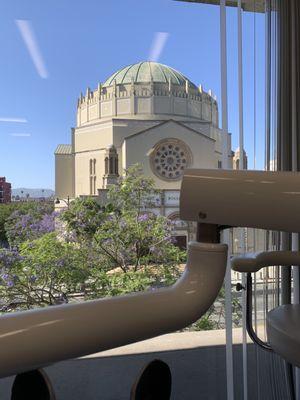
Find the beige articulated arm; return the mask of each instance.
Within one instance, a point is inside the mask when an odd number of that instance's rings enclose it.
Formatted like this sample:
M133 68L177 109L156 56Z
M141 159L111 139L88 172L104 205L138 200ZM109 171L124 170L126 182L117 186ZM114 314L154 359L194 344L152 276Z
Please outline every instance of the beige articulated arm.
M290 232L300 232L300 174L288 172L255 171L233 170L223 170L187 169L184 174L180 197L180 215L182 220L194 221L205 223L215 224L221 227L231 226L240 227L249 227Z
M181 329L194 322L204 314L214 301L222 285L226 269L227 251L227 246L223 244L216 244L191 242L188 248L188 261L182 277L172 286L140 293L73 304L57 306L9 314L0 317L0 352L1 356L0 371L0 377L7 376L41 367L48 364L105 350L142 340Z
M268 251L270 252L247 253L241 256L234 257L231 261L231 265L233 270L238 272L253 273L257 272L261 269L265 267L272 266L283 266L300 265L300 252L296 251Z
M252 321L252 280L251 273L255 273L264 267L282 265L280 266L300 265L300 252L296 251L272 251L253 254L247 254L232 259L231 264L233 270L247 273L247 300L246 325L248 334L255 343L266 350L273 351L281 356L293 365L300 367L300 342L299 338L300 326L300 308L299 304L288 304L277 307L267 313L266 323L268 343L263 342L257 335L253 328Z
M73 304L50 307L17 313L7 314L0 317L0 377L7 376L41 367L56 362L97 352L124 345L181 329L194 322L204 314L214 301L222 285L226 269L227 245L191 242L188 248L188 260L184 274L173 286L130 295ZM183 220L215 225L218 231L228 226L240 226L292 232L299 232L300 228L299 198L300 174L260 172L254 171L196 170L185 170L180 195L180 215ZM300 257L298 253L286 253L284 257L272 252L249 257L238 263L234 260L234 265L244 266L244 271L255 270L268 265L300 265Z
M200 229L202 224L212 224L216 226L218 231L231 227L249 227L270 230L300 233L300 173L290 172L254 171L210 169L186 169L184 175L181 188L180 203L180 215L182 220L197 221ZM258 272L261 268L274 265L300 265L300 252L272 251L236 257L232 260L232 268L237 271L247 273L247 303L246 322L247 330L251 338L264 349L276 352L294 364L300 366L300 318L300 305L284 305L269 312L267 317L268 343L262 342L257 336L252 325L252 281L251 272Z

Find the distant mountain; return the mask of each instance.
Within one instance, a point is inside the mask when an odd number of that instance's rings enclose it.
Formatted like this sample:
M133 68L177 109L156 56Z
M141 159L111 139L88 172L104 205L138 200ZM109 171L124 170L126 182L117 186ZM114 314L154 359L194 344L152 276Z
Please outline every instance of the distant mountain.
M27 197L28 193L30 198L37 198L46 197L44 198L52 197L56 194L55 193L53 190L49 189L39 189L21 188L14 188L16 189L12 189L12 196Z

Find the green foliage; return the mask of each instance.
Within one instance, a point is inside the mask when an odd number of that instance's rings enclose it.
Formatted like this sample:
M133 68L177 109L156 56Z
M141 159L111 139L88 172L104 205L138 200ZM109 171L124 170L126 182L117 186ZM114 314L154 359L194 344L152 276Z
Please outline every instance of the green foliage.
M129 272L132 267L134 272L144 267L162 265L171 267L178 264L185 258L185 254L172 244L172 222L165 217L157 215L149 211L153 205L157 192L154 187L153 180L144 177L140 166L133 166L126 171L126 175L120 179L116 185L110 186L107 195L107 203L102 207L92 198L75 200L67 211L62 214L62 219L66 226L68 231L74 234L81 246L97 249L103 270L108 270L119 268L125 273Z
M94 235L98 229L104 218L103 213L103 208L92 198L78 198L70 203L69 209L64 211L61 215L61 219L67 226L69 231L74 232L76 239L86 239L90 240Z
M200 319L190 326L189 330L196 331L209 330L218 329L218 325L216 321L213 320L213 313L209 312L205 314L204 314Z
M33 307L60 304L66 302L81 290L82 285L88 277L88 273L86 265L85 255L74 245L57 240L55 233L51 233L33 241L28 241L21 244L19 254L5 249L0 250L0 265L1 269L0 292L3 310L8 311L16 309L28 309Z
M177 267L163 266L157 268L152 267L140 269L136 271L132 268L125 273L120 269L113 270L107 273L96 271L95 275L86 286L87 291L86 294L87 298L96 298L101 292L101 296L110 296L123 295L134 292L150 290L164 286L168 286L174 283L179 277L180 273Z
M111 211L118 212L118 211L123 214L140 213L148 208L148 209L155 204L155 195L159 193L155 188L153 179L144 176L142 168L138 165L135 165L128 168L125 172L125 176L120 178L116 185L110 185L107 196L107 209Z
M5 228L5 224L7 220L13 211L13 206L12 208L11 204L0 204L0 247L2 242L3 244L7 243L7 238Z
M106 261L112 268L119 267L126 273L132 266L136 272L139 268L146 266L163 265L171 266L180 263L183 257L183 253L176 247L172 244L172 224L170 220L165 217L157 215L149 211L153 205L157 192L154 187L154 183L152 179L144 177L139 166L133 166L126 171L125 177L121 178L117 184L110 187L107 196L106 216L95 235L95 240L102 254L104 254Z
M225 328L225 290L224 285L220 291L217 298L214 303L204 315L197 321L185 330L197 331L200 330L223 329ZM236 327L240 326L240 324L242 317L242 311L240 301L233 294L232 299L232 315L233 325Z
M16 210L6 218L5 228L9 243L17 247L0 251L0 294L2 298L2 309L7 311L56 304L69 301L75 297L88 298L111 296L172 284L179 276L178 265L185 259L185 254L172 244L172 225L168 219L148 211L153 204L156 193L152 180L143 177L141 170L135 166L127 171L126 177L120 179L118 184L110 187L107 194L107 204L101 207L93 198L77 199L71 203L69 209L61 212L62 230L67 231L66 240L57 237L55 232L42 231L50 220L45 217L45 210L32 206Z

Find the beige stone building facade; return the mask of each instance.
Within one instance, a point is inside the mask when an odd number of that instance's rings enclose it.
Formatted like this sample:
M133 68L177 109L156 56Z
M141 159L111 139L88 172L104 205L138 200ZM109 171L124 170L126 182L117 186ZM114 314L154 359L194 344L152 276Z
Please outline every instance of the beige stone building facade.
M162 213L174 219L178 219L179 192L182 174L185 168L222 168L222 133L219 127L218 104L211 91L205 92L201 86L198 87L182 74L170 67L154 62L140 62L121 69L113 74L104 82L99 84L95 90L87 89L85 96L81 95L77 103L76 127L71 129L71 144L59 144L55 152L55 185L56 195L59 199L74 198L80 196L97 196L122 173L124 169L135 163L142 164L145 175L154 179L156 187L162 190L162 195L158 202L157 212ZM229 133L227 155L232 165L231 137ZM184 224L178 221L179 230L189 230Z

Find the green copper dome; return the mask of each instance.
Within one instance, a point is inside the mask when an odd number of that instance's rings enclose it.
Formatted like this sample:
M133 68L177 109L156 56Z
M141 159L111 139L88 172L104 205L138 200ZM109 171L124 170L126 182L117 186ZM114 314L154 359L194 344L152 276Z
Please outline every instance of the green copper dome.
M112 85L115 79L116 84L123 84L130 83L133 78L134 83L145 83L151 81L161 83L168 83L170 79L173 84L181 85L185 85L185 82L188 81L190 87L197 89L196 85L195 85L181 73L170 67L156 62L148 61L144 61L146 62L141 62L127 66L119 70L109 77L103 84L104 87Z

